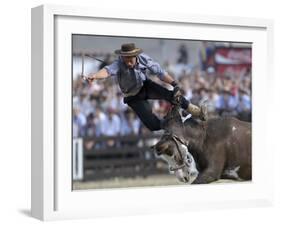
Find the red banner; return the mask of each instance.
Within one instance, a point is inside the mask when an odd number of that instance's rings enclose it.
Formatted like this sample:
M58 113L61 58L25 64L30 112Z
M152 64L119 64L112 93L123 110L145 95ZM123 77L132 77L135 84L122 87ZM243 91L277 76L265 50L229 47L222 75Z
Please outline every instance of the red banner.
M252 61L252 49L250 48L238 48L230 47L232 48L222 47L217 47L215 50L214 59L216 67L217 73L222 74L230 73L234 73L236 74L251 69Z

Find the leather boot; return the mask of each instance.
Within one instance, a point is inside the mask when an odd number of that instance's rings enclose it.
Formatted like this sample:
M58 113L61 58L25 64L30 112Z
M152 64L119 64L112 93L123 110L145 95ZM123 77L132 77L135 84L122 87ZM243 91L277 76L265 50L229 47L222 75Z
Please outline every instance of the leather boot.
M199 118L204 121L208 120L207 119L207 109L204 107L203 106L199 107L191 103L189 103L187 110L188 111L192 114L192 116Z

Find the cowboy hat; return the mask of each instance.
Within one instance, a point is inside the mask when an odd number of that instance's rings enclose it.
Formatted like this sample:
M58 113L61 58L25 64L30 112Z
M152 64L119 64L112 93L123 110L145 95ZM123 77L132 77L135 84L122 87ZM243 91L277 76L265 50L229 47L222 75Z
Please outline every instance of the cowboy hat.
M128 44L123 44L121 47L121 49L115 50L115 52L117 55L126 56L136 56L141 53L143 52L143 50L139 48L136 48L134 43L126 43Z

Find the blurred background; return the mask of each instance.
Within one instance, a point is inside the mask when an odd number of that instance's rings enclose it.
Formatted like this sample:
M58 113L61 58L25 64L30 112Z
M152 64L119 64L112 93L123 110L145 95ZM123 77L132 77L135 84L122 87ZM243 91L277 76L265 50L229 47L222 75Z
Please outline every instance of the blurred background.
M133 42L147 54L156 61L177 80L185 93L185 97L196 105L203 99L208 99L208 109L210 117L227 116L233 116L245 121L251 121L251 43L214 42L189 40L173 40L140 38L73 35L73 147L73 189L81 189L167 185L178 184L174 176L169 174L166 164L159 159L156 159L150 148L157 141L163 132L149 132L130 108L123 103L123 96L114 77L103 80L95 81L91 86L84 82L80 76L83 70L85 75L95 72L114 61L118 57L114 54L114 50L119 49L123 43ZM153 112L160 118L164 117L171 104L161 100L152 100ZM149 78L153 80L172 90L170 85L163 83L154 74L149 74ZM93 57L98 58L105 62L96 61Z

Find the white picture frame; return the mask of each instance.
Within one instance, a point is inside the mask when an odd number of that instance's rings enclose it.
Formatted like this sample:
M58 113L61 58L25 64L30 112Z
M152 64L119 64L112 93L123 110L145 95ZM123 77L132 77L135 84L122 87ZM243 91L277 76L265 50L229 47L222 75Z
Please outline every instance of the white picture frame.
M273 201L273 178L266 173L273 171L273 154L268 137L269 128L267 123L270 119L265 109L272 103L265 99L271 94L274 80L272 70L273 46L273 24L271 20L247 18L223 17L175 14L164 12L160 14L132 11L116 11L112 9L103 10L65 6L45 5L32 9L32 161L31 212L32 216L42 220L48 220L82 218L166 212L182 212L190 210L220 208L249 207L271 205ZM72 191L71 182L71 120L69 109L71 102L71 48L69 44L71 33L89 34L171 38L201 40L219 40L239 42L253 42L253 48L253 180L248 183L243 183L208 185L113 189L81 191ZM68 73L68 77L59 76ZM262 86L264 91L258 92ZM60 107L63 102L65 107Z

